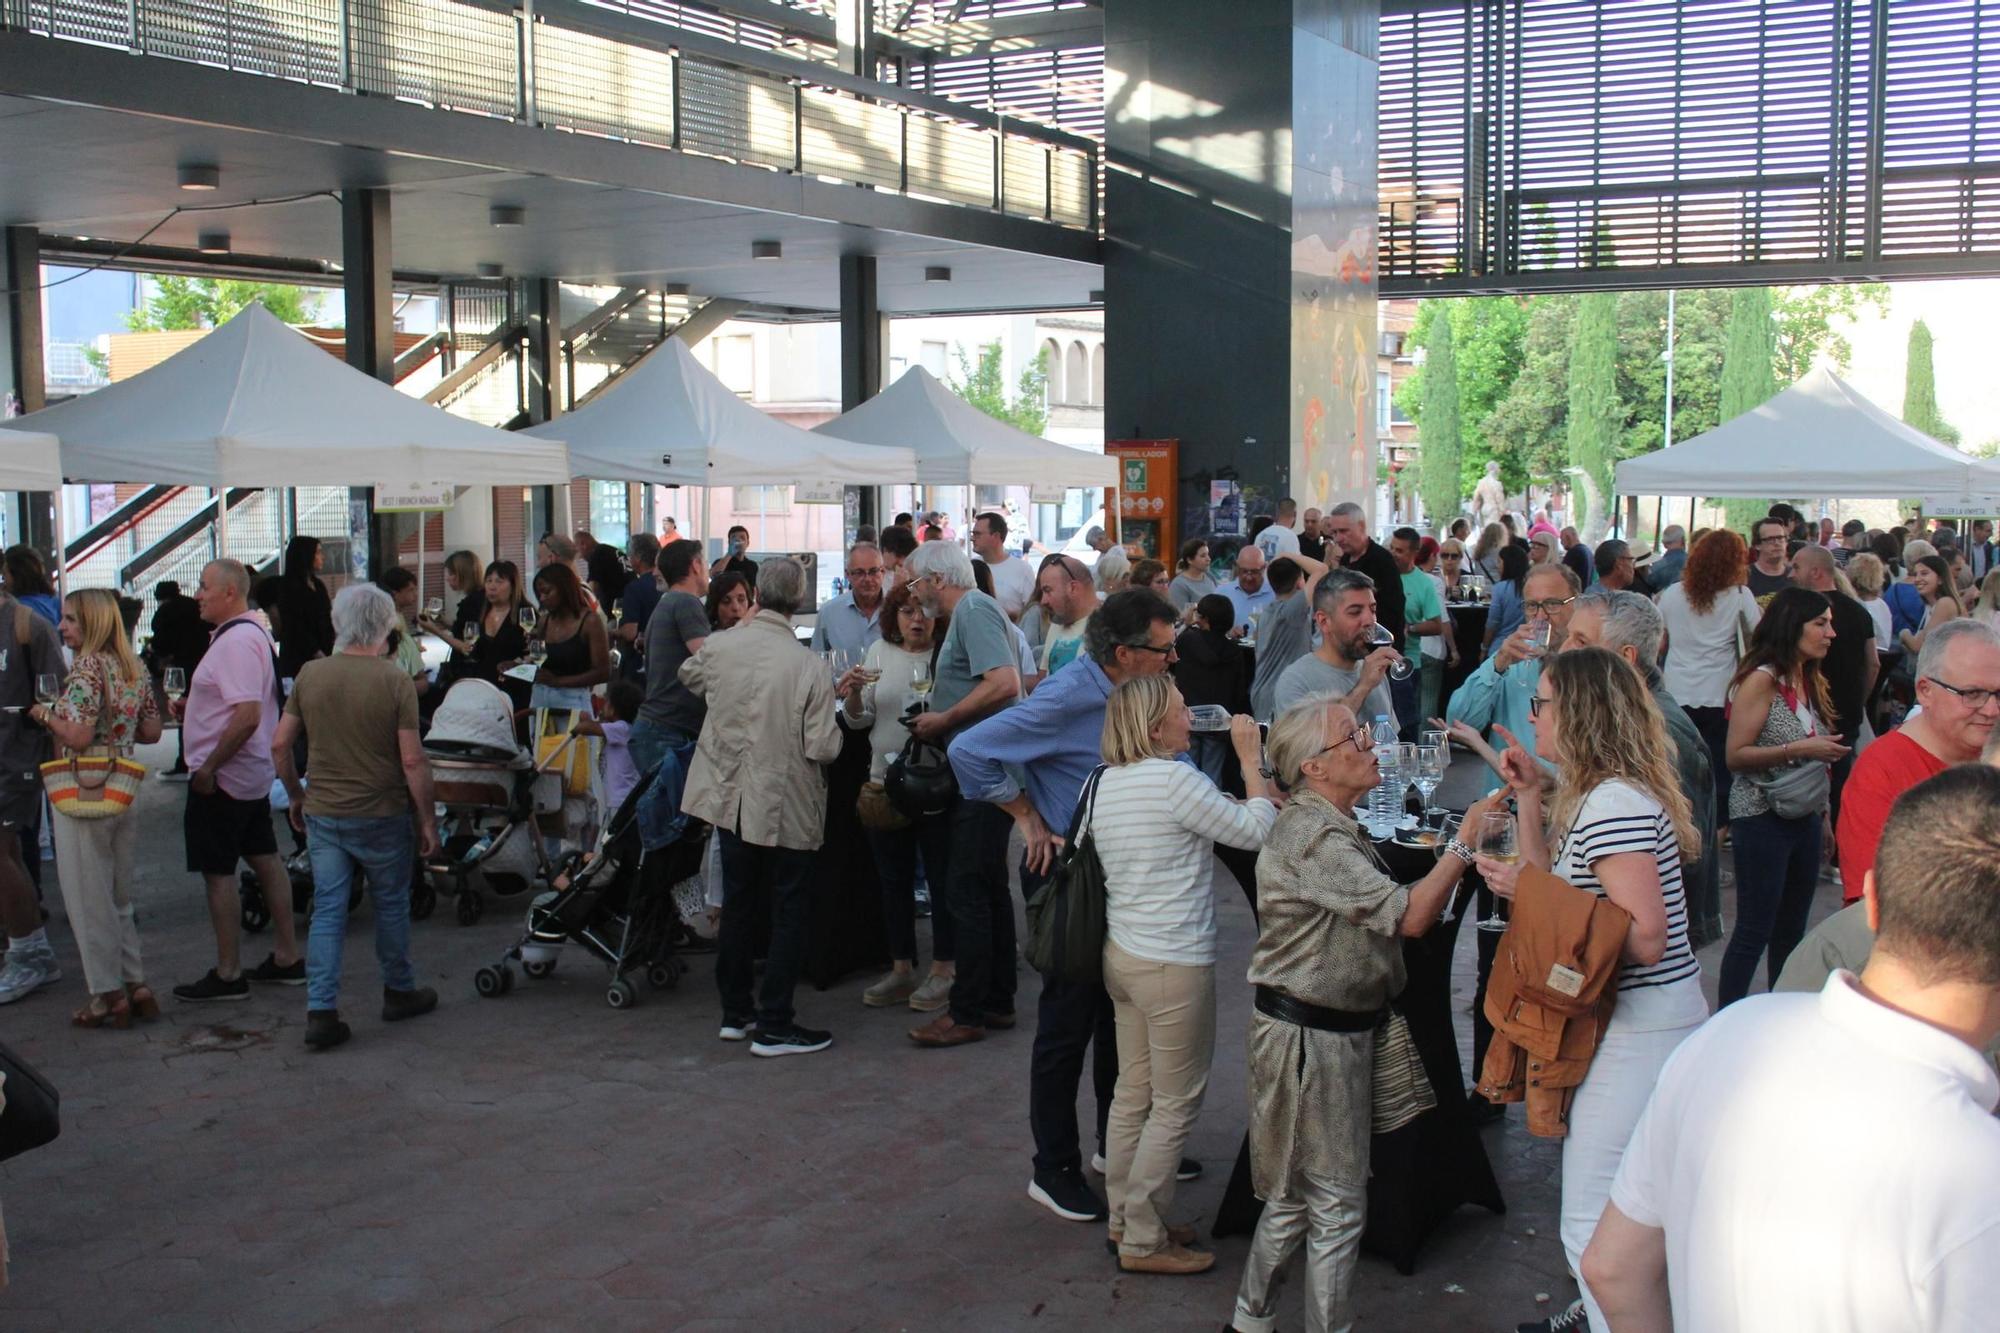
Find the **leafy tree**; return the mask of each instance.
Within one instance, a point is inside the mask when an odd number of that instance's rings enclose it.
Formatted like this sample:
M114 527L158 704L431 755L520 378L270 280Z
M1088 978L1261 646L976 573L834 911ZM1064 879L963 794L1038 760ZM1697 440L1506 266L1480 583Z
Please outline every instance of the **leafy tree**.
M1586 476L1593 486L1577 488L1584 493L1585 515L1579 527L1593 538L1606 527L1617 441L1624 417L1617 384L1618 296L1610 292L1593 292L1580 298L1570 345L1566 428L1569 462Z
M292 285L173 275L156 275L150 279L151 286L145 305L127 315L127 328L139 332L212 328L227 321L253 302L261 302L270 313L286 324L308 324L316 315L320 297L309 289Z
M1426 300L1419 305L1409 342L1434 356L1436 331L1448 323L1454 352L1459 418L1460 497L1468 496L1497 452L1481 425L1510 390L1522 367L1523 343L1530 315L1529 301L1515 297ZM1430 384L1435 382L1428 361L1398 387L1395 399L1405 414L1422 428ZM1527 473L1514 474L1503 459L1502 480L1513 491L1527 484Z
M1940 442L1957 445L1961 434L1940 415L1936 400L1932 336L1925 322L1920 319L1913 323L1909 334L1906 367L1906 383L1902 420Z
M1839 371L1847 369L1851 360L1851 346L1836 324L1857 322L1871 310L1877 319L1888 313L1889 288L1880 282L1855 284L1828 284L1778 289L1773 297L1774 345L1779 383L1786 386L1802 378L1823 354Z
M953 348L958 370L948 381L948 386L974 407L1029 434L1040 436L1047 425L1046 392L1047 376L1046 349L1041 350L1022 372L1011 400L1007 394L1002 367L1002 344L997 339L978 347L976 364L962 344Z
M1532 480L1545 485L1561 478L1567 463L1568 366L1570 345L1579 299L1573 295L1537 296L1527 306L1527 323L1521 342L1520 370L1504 394L1479 425L1479 434L1502 465L1502 479L1510 494L1520 491Z
M1719 420L1726 422L1763 404L1776 394L1780 388L1775 376L1775 355L1771 294L1768 288L1740 288L1732 292L1727 341L1722 366ZM1730 527L1740 529L1769 511L1770 500L1737 498L1719 500Z
M1458 512L1464 492L1461 488L1460 463L1462 448L1458 371L1453 342L1453 318L1434 319L1428 346L1428 358L1422 370L1427 380L1419 425L1419 494L1434 523Z

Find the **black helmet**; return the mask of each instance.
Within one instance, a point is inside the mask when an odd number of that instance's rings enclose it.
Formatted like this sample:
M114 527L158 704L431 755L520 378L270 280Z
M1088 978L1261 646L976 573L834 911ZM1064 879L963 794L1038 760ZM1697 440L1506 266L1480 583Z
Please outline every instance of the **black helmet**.
M901 751L888 762L884 783L885 792L892 805L907 817L913 819L945 813L958 793L957 781L944 750L912 736Z

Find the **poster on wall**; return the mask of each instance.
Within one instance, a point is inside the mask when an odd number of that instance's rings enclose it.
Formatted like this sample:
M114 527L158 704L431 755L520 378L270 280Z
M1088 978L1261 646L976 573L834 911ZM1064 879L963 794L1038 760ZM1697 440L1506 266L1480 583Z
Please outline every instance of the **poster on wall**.
M1232 480L1212 480L1209 484L1207 532L1216 537L1241 537L1245 535L1242 507L1242 495L1238 483Z
M1116 493L1117 511L1123 544L1130 550L1170 563L1179 536L1175 497L1178 491L1178 439L1110 441L1104 451L1120 460L1120 487Z

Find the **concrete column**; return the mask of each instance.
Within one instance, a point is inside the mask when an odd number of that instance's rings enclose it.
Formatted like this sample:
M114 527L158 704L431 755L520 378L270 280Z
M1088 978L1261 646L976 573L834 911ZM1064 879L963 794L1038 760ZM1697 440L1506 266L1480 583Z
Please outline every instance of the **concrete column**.
M1245 489L1245 516L1271 512L1283 494L1315 507L1350 499L1373 509L1375 448L1372 426L1375 354L1377 0L1106 0L1108 150L1142 173L1108 172L1106 210L1107 437L1180 438L1182 534L1208 534L1210 482L1231 479Z
M41 275L39 236L33 227L7 227L0 234L0 282L8 292L5 316L0 322L0 397L9 392L15 395L22 413L37 411L46 405L46 383L43 294ZM46 492L18 493L12 527L19 539L47 556L53 554L54 540L53 509L55 498Z
M842 411L851 410L879 393L886 383L890 336L889 319L879 310L876 257L870 255L843 255L840 260L840 338ZM877 487L851 488L850 519L844 526L850 531L858 524L877 525L881 506Z
M394 381L393 265L388 191L377 189L349 189L342 194L343 292L345 312L345 351L349 365L388 384ZM350 572L357 577L380 575L374 552L387 546L373 511L373 482L386 479L371 479L350 489Z

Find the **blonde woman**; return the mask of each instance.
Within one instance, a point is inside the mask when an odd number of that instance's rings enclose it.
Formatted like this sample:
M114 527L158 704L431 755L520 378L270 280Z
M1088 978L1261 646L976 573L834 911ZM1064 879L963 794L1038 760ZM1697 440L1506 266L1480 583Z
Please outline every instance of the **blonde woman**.
M1981 584L1977 600L1968 614L1971 618L1986 624L2000 627L2000 567L1988 572Z
M1854 595L1873 620L1877 645L1883 649L1895 642L1892 611L1884 599L1884 590L1888 580L1886 567L1877 555L1861 551L1850 558L1846 573L1855 590Z
M1490 522L1484 527L1471 552L1472 567L1467 572L1478 573L1497 585L1504 577L1499 560L1499 551L1508 544L1506 530L1499 522Z
M1277 813L1259 769L1259 732L1250 717L1235 715L1229 734L1245 775L1248 801L1232 801L1194 768L1174 758L1190 748L1191 716L1172 679L1156 675L1125 679L1107 701L1100 751L1107 767L1084 793L1085 818L1106 874L1106 934L1102 974L1115 1011L1119 1073L1106 1127L1106 1179L1110 1234L1124 1271L1171 1274L1200 1273L1213 1265L1213 1253L1188 1249L1193 1232L1167 1223L1183 1147L1205 1094L1214 1044L1216 931L1211 875L1214 843L1251 851L1261 846Z
M63 899L82 960L90 1001L72 1016L78 1027L128 1027L134 1014L147 1019L159 1016L158 1001L145 983L138 932L129 893L138 820L133 813L98 819L76 819L57 811L53 826ZM127 640L116 594L102 588L72 592L64 603L59 632L76 657L58 700L31 709L30 718L45 727L65 752L107 745L117 754L160 739L162 723L150 680Z
M1515 746L1501 756L1519 811L1519 859L1619 905L1631 918L1618 974L1616 1008L1572 1103L1562 1157L1560 1235L1573 1273L1604 1208L1620 1158L1664 1064L1679 1043L1708 1017L1698 963L1689 944L1682 863L1697 856L1700 841L1674 765L1675 751L1647 685L1622 659L1600 648L1576 648L1545 659L1534 703L1536 753L1556 766L1557 784L1544 816L1541 769ZM1520 868L1480 856L1478 863L1490 889L1511 899ZM1611 1328L1586 1286L1581 1301L1593 1330ZM1574 1305L1550 1321L1552 1329L1586 1328Z

